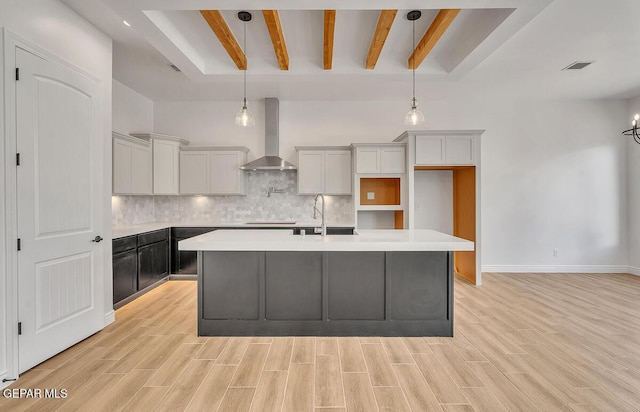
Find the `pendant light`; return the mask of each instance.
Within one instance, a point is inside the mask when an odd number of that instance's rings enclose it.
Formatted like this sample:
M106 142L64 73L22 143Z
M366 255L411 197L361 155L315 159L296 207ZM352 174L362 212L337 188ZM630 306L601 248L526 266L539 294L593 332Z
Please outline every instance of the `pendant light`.
M251 21L252 17L251 13L244 11L240 11L238 14L238 19L244 22L244 29L243 52L245 56L245 63L246 65L243 76L244 93L243 94L243 104L242 108L238 111L235 117L235 124L241 126L252 126L256 123L253 117L247 106L246 89L246 75L248 67L248 63L246 60L246 28L247 22Z
M411 58L413 89L413 96L411 102L411 107L410 111L406 114L404 123L408 125L416 125L424 123L425 119L423 113L419 110L415 94L415 53L412 51ZM412 22L412 31L413 47L413 51L415 51L415 21L421 17L421 10L412 10L407 15L407 19Z

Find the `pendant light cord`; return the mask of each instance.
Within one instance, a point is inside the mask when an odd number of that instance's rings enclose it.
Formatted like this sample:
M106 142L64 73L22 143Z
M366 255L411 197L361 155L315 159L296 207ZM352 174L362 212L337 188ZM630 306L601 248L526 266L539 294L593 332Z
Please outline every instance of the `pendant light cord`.
M245 20L243 28L244 28L244 30L243 49L245 60L245 64L243 88L243 107L246 108L246 79L248 67L247 53L246 50L246 26L247 24Z
M415 19L412 23L412 35L413 49L414 49L411 56L412 56L412 72L413 88L413 92L412 107L416 107L415 90Z

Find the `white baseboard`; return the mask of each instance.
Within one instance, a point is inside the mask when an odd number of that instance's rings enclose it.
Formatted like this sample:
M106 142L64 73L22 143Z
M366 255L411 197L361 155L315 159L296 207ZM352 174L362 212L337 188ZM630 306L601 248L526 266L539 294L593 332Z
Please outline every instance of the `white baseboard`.
M114 322L115 322L115 312L116 311L112 310L111 311L105 314L105 322L104 326L106 326Z
M631 270L635 268L640 276L640 269L622 265L530 265L482 265L482 272L509 273L632 273Z
M631 266L630 265L628 274L629 273L633 275L640 276L640 268Z

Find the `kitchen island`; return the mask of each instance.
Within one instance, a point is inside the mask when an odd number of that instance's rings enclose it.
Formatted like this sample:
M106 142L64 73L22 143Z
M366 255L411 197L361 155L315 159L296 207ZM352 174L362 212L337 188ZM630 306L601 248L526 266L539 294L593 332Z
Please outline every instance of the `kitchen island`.
M219 230L179 242L179 249L198 251L198 335L203 336L268 336L291 335L329 336L453 336L453 251L474 250L473 242L430 230L383 230L361 231L353 235L304 236L294 235L292 231L248 230L239 231Z

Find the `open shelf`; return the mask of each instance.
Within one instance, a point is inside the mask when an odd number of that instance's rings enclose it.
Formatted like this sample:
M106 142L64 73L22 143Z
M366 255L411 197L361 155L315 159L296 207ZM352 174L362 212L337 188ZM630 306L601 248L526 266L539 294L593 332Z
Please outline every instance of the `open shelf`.
M358 210L358 229L403 229L403 222L404 212L401 210Z
M401 204L401 178L360 178L360 207L365 206L396 206L399 208ZM369 200L368 196L369 193L373 193L374 198ZM381 209L379 210L396 210L398 209Z

